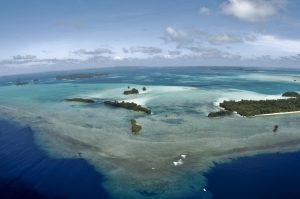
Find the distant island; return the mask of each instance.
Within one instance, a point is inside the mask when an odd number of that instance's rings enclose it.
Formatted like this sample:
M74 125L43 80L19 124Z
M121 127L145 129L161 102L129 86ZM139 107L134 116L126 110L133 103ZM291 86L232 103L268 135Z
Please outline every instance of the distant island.
M29 84L29 82L25 81L17 80L15 83L16 86L21 86Z
M62 75L56 76L56 79L59 80L72 80L85 79L101 76L105 76L109 74L105 73L100 73L96 74L88 73L80 73L82 74L78 74Z
M216 117L230 115L230 113L236 112L239 115L248 117L266 114L271 114L291 112L295 112L300 111L300 97L299 93L295 92L287 92L282 95L282 96L286 97L290 97L291 98L284 99L262 100L250 100L232 101L234 100L228 101L224 101L218 105L225 110L223 110L216 112L212 112L208 114L208 117Z
M137 89L133 88L131 90L127 90L123 92L124 95L137 94L139 94L139 91Z
M92 99L78 98L69 98L64 100L70 102L74 102L89 103L95 103L96 101Z
M127 102L121 101L123 102L113 101L105 101L104 104L107 105L115 107L118 107L127 109L139 112L144 112L148 114L151 114L151 110L147 108L143 107L142 106L137 104L133 102Z

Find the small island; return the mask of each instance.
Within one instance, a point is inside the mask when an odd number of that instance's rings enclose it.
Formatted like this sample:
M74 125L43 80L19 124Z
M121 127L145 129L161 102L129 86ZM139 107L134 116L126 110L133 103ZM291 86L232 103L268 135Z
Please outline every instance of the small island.
M105 73L100 73L96 74L88 73L80 73L82 74L78 74L62 75L56 76L56 79L59 80L72 80L85 79L101 76L105 76L109 74Z
M95 103L96 101L92 99L78 98L67 98L69 99L65 99L65 101L72 102L89 103Z
M122 93L125 95L138 94L139 94L139 91L137 89L133 88L131 90L127 90Z
M115 107L118 107L127 109L139 112L144 112L148 114L151 114L151 110L141 106L142 105L139 105L133 102L127 102L121 101L123 102L113 101L105 101L104 104L107 105Z
M132 128L132 133L135 135L137 135L140 131L142 128L142 126L137 124L136 120L134 119L132 119L131 122L132 127L131 130Z
M296 92L292 91L289 91L282 94L283 97L294 97L299 98L300 96L300 94Z

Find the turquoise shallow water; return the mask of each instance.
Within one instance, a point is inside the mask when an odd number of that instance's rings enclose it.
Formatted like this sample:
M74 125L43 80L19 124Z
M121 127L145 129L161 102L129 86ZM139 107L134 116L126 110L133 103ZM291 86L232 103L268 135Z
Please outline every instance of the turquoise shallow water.
M278 69L187 67L183 68L110 68L81 71L77 73L95 72L100 73L107 73L109 75L72 81L56 80L55 76L59 73L50 73L0 78L0 115L28 125L35 131L35 139L38 146L45 151L53 158L73 158L78 154L107 178L103 185L106 190L115 198L182 198L197 194L202 198L211 198L211 193L203 191L207 184L203 172L207 171L217 162L226 162L228 158L254 155L262 153L297 151L300 147L299 114L282 115L265 117L245 118L236 116L224 118L211 119L207 118L208 112L217 110L216 103L225 99L270 99L279 98L282 93L289 90L300 91L300 71L290 69L282 70ZM154 114L148 115L121 109L114 109L103 104L105 100L122 100L135 102L151 109ZM96 99L96 103L91 105L65 102L64 98L81 97ZM141 135L135 136L130 132L130 121L134 117L142 127ZM144 85L148 90L137 95L125 96L122 93L128 86L137 88L141 91ZM18 80L31 82L27 85L17 86L12 84ZM272 130L275 124L280 126L279 134L273 135ZM76 72L61 72L58 74L71 74ZM177 167L173 162L183 162Z

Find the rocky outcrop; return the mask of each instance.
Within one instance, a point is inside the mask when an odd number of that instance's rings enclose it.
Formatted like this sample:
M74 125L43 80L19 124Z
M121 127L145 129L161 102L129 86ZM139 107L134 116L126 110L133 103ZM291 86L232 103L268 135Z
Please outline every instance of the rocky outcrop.
M208 117L216 117L227 116L232 115L233 112L231 111L222 110L220 111L214 112L210 112L208 115Z
M142 127L140 124L139 126L134 118L133 120L132 118L131 123L132 128L131 129L133 134L135 134L135 135L139 134L140 130L141 132Z
M95 103L96 101L92 99L77 98L68 98L70 99L65 99L65 101L72 102L89 103Z
M275 125L273 129L273 131L275 134L278 130L279 126L277 125Z

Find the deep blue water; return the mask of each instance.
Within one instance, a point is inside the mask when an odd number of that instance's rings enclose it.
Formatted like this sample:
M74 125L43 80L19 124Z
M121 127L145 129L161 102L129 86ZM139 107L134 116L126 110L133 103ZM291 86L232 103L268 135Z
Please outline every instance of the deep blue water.
M208 179L208 184L207 189L213 193L213 198L216 199L300 199L300 153L296 151L295 153L258 155L253 157L247 157L236 159L229 163L217 164L206 176Z
M4 120L0 118L0 199L22 199L26 198L35 199L106 199L110 197L101 186L101 183L105 180L95 169L82 159L52 159L43 151L38 148L34 143L32 130L28 127Z

